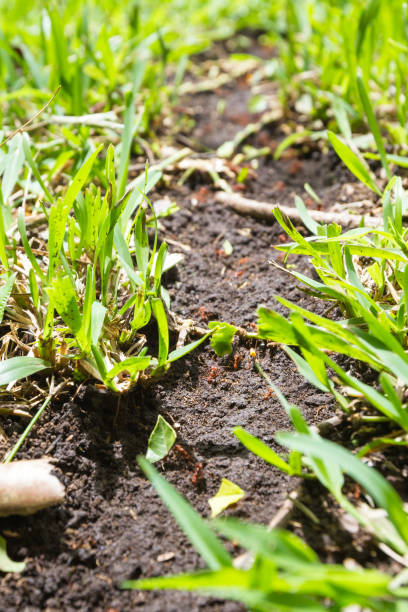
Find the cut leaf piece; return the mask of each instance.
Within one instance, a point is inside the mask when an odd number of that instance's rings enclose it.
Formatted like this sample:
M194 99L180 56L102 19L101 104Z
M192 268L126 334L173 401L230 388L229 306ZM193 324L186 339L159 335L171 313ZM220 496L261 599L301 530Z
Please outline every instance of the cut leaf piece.
M20 572L24 570L25 566L25 562L13 562L8 556L6 548L6 540L0 535L0 571L5 572Z
M223 356L232 353L232 344L233 338L237 330L237 328L225 322L212 321L208 324L209 329L215 329L211 339L211 344L213 349L218 356Z
M227 479L223 478L219 489L215 496L209 499L208 503L209 503L211 510L211 518L214 518L230 506L238 502L246 493L237 485Z
M176 439L177 435L173 428L166 421L161 415L159 415L155 426L149 438L146 459L152 463L159 461L166 456L172 447Z

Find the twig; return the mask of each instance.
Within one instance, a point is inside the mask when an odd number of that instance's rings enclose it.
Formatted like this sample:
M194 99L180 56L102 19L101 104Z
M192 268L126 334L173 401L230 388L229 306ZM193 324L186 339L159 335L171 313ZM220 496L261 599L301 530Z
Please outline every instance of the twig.
M0 143L0 147L7 143L11 139L17 134L23 131L50 105L57 95L61 89L61 85L59 85L47 103L36 113L25 123L17 129L12 132L7 138Z
M216 192L215 197L217 201L226 205L241 214L245 214L257 218L274 221L276 220L272 209L277 205L271 203L261 202L245 198L235 194L228 194L224 192ZM363 219L365 227L379 227L382 223L382 219L370 216L363 216L345 213L336 213L312 210L308 210L310 217L317 222L325 224L336 223L342 226L347 226L358 227ZM303 222L299 212L296 208L282 205L278 205L281 212L293 220Z

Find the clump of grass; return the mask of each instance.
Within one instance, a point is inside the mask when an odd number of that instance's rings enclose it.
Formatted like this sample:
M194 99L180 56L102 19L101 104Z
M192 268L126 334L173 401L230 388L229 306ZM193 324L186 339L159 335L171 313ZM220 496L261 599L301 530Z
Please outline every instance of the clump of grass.
M162 284L162 274L178 260L178 256L168 256L168 248L164 242L159 245L156 215L145 191L150 179L148 167L143 177L144 191L131 189L122 195L121 180L117 181L114 147L108 147L103 168L99 157L103 146L98 146L80 165L64 195L55 198L43 184L50 203L43 206L43 214L34 216L35 233L22 207L19 211L16 224L2 215L0 242L0 256L4 270L1 297L3 324L10 326L10 332L2 337L0 351L4 359L24 355L33 356L46 362L56 370L78 379L89 377L97 379L114 392L126 391L139 380L156 376L166 371L172 361L192 349L197 343L169 352L169 334L167 312L170 305L168 295ZM6 162L22 150L21 163L28 162L25 186L26 192L30 192L32 173L41 179L25 136L17 135L10 143ZM156 356L149 354L147 337L142 331L154 319L157 323L158 347ZM8 177L3 175L2 193L7 196ZM98 177L98 184L92 182L85 186L91 173ZM148 233L149 227L153 232L151 245ZM120 180L123 165L119 164L118 175Z
M124 581L121 588L142 589L171 589L193 591L219 598L240 601L251 609L271 612L293 610L339 610L354 604L366 609L395 612L407 603L408 594L405 585L405 572L392 576L372 569L348 568L341 565L321 563L313 550L292 533L278 529L268 531L265 527L231 519L205 522L180 494L143 458L139 458L140 465L188 538L206 563L208 569L195 573ZM406 515L402 509L402 504L397 494L380 475L338 446L319 440L318 436L281 434L281 440L289 446L306 453L310 466L322 478L333 484L333 490L338 492L343 480L341 470L357 472L375 498L391 510L389 532L397 528L404 535L402 540L396 531L395 536L407 552ZM216 532L251 552L246 568L235 567L232 559ZM333 460L337 467L333 471Z

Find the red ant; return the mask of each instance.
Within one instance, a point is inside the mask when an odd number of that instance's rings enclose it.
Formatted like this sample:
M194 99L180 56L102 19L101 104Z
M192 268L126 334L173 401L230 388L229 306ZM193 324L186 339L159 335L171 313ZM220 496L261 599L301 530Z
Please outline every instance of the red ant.
M217 366L212 366L211 368L207 379L208 383L210 383L214 382L218 374L218 370Z
M273 390L270 388L267 392L264 397L264 400L268 400L273 394Z
M239 365L243 358L241 355L237 354L235 354L233 360L233 368L234 370L238 369Z
M192 463L193 461L193 459L190 453L186 450L179 444L175 444L174 449L177 452L181 455L188 461Z
M195 469L194 473L192 477L192 484L196 487L203 478L203 474L202 473L203 467L202 463L198 462L195 467Z

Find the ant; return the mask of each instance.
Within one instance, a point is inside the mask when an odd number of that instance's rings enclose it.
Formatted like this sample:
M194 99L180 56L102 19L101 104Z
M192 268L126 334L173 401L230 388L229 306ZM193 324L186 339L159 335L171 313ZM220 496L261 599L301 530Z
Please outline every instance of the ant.
M202 474L203 467L202 463L198 462L197 462L195 466L195 470L192 477L192 482L193 486L198 486L203 479L203 472Z
M238 369L239 365L243 358L242 355L236 354L235 354L233 358L233 369L236 370Z
M273 394L273 390L271 387L267 392L264 397L264 400L268 400Z
M177 444L174 446L174 450L181 455L189 462L193 462L193 459L190 453L186 450L179 444Z
M208 383L210 383L214 382L218 374L218 370L217 366L212 366L209 373L207 380Z
M200 462L196 462L190 453L179 444L174 445L174 450L178 453L189 463L194 465L194 472L192 476L192 482L193 486L199 486L201 482L202 482L204 478L203 473L203 464Z

